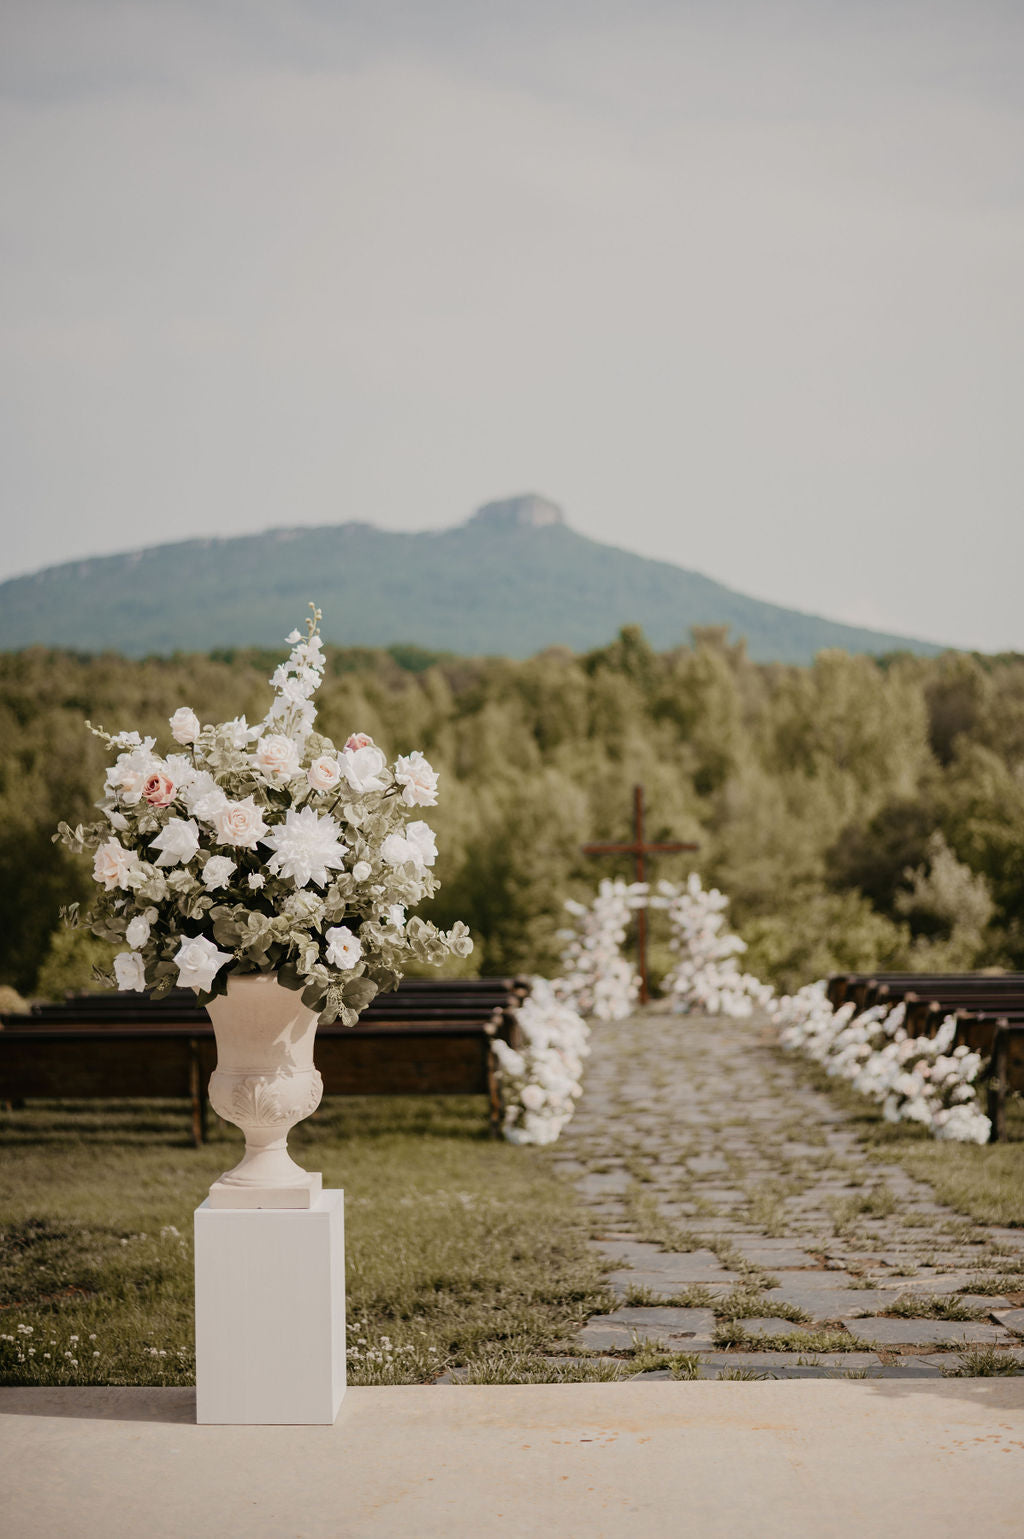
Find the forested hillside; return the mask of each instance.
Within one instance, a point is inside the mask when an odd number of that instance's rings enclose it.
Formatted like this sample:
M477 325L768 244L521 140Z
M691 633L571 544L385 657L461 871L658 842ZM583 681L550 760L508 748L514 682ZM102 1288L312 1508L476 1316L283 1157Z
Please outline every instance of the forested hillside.
M1024 657L871 658L826 651L809 667L754 664L720 632L697 632L694 645L658 654L631 628L609 646L581 655L554 649L524 661L439 659L420 654L332 650L319 702L321 724L339 742L355 730L369 732L392 755L420 747L441 771L441 804L429 814L438 832L442 889L432 917L467 920L478 939L472 964L484 971L553 969L565 896L586 894L601 874L629 873L629 864L582 856L582 842L626 835L633 782L646 785L650 837L693 838L701 844L695 865L730 894L753 970L783 985L802 983L836 966L1024 966ZM50 842L57 819L85 820L101 788L105 750L84 728L85 716L111 730L136 727L170 748L166 718L187 703L205 720L263 716L279 651L141 661L32 649L0 656L0 981L27 993L79 983L87 970L68 933L56 932L58 904L89 895L89 869ZM654 874L680 877L691 857L663 856Z

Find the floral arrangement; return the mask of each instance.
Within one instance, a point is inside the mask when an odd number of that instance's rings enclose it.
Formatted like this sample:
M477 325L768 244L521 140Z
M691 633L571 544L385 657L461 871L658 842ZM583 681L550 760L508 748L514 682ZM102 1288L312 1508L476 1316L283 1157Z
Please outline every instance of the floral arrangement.
M697 873L691 872L684 887L662 880L649 906L666 910L670 926L672 947L679 959L661 984L676 1013L699 1012L710 1015L723 1014L738 1019L749 1018L756 1007L765 1007L774 995L773 989L749 973L742 973L735 958L747 950L744 940L725 929L728 900L717 888L705 890Z
M499 1038L493 1043L505 1111L503 1133L508 1141L519 1144L546 1144L554 1142L572 1116L582 1089L583 1060L589 1053L589 1028L562 993L560 983L534 977L531 991L516 1014L524 1045L515 1050Z
M948 1015L934 1037L909 1037L904 1027L905 1005L873 1006L858 1013L852 1001L835 1009L827 998L826 985L821 981L801 989L796 996L781 998L772 1012L783 1048L801 1052L823 1065L831 1076L847 1079L857 1091L880 1103L886 1120L918 1122L939 1139L984 1144L990 1139L991 1123L978 1104L975 1083L982 1065L981 1056L962 1045L954 1047L955 1019Z
M294 630L286 639L293 650L270 680L275 696L263 722L250 727L245 718L204 726L190 707L182 705L168 721L177 751L162 755L153 738L86 725L117 755L106 773L100 820L86 827L61 824L55 838L76 852L91 852L98 895L84 918L95 935L127 947L116 955L110 985L162 995L175 985L194 988L202 1002L225 992L232 974L273 971L327 1022L339 1019L351 1026L378 991L395 987L408 960L435 963L473 950L468 928L458 921L447 934L407 911L436 891L434 833L416 812L437 803L437 774L419 750L389 763L383 751L365 733L352 734L341 749L315 730L313 697L325 669L319 610L313 605L305 636ZM79 923L77 904L64 913L70 923Z
M562 931L559 937L567 943L561 957L562 971L559 981L560 992L582 1014L605 1020L624 1019L632 1013L639 991L639 978L635 969L621 951L632 912L646 903L647 885L606 878L601 880L595 898L589 906L570 899L565 904L566 909L577 921L575 928Z

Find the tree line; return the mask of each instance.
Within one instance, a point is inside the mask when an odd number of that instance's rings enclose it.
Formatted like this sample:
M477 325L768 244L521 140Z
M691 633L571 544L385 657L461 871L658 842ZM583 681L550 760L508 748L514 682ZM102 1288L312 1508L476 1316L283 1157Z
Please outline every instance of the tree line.
M834 969L1024 967L1024 657L948 653L936 658L821 653L810 667L755 663L719 629L696 630L691 645L659 653L631 626L607 646L582 654L553 648L525 661L432 655L411 647L374 650L331 648L318 703L320 724L335 741L366 731L392 756L420 747L441 773L439 806L429 813L437 833L442 890L425 914L446 927L461 917L475 933L476 950L463 966L483 972L556 971L566 897L585 897L601 875L630 874L630 861L582 855L583 842L623 838L630 828L632 784L646 785L649 838L695 840L697 855L666 855L654 863L654 877L681 878L691 864L732 898L731 920L750 945L746 966L782 988L792 988ZM265 714L277 652L253 650L144 659L32 648L0 655L0 981L25 995L54 994L87 982L97 944L58 925L59 906L91 895L89 867L50 841L57 822L88 820L101 790L106 751L83 721L152 734L169 751L168 716L187 703L206 721ZM654 975L670 965L665 940L654 934Z

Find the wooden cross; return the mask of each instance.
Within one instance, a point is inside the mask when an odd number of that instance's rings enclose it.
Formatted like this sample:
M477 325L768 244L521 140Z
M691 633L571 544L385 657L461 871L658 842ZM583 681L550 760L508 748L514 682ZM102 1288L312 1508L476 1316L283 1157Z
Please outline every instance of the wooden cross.
M655 853L672 853L697 850L699 846L693 843L675 842L645 843L645 810L643 785L637 784L634 788L634 837L632 842L587 844L582 847L583 853L590 855L632 854L634 858L634 880L639 883L646 882L645 856ZM645 1004L649 998L647 959L647 916L645 906L636 910L638 955L640 983L640 1001Z

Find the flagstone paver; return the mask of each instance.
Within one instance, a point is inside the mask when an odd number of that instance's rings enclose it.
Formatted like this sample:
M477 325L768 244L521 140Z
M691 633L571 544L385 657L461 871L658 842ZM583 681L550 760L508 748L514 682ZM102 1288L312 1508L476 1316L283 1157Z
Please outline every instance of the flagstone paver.
M972 1222L939 1201L931 1188L865 1146L837 1101L805 1084L796 1065L776 1050L767 1026L718 1018L670 1016L653 1007L625 1022L595 1023L584 1097L558 1148L555 1164L592 1208L594 1244L611 1263L610 1292L634 1305L592 1317L575 1339L575 1349L627 1358L642 1341L686 1354L685 1372L703 1377L730 1375L931 1377L961 1369L961 1352L995 1351L1023 1366L1024 1299L1006 1280L1024 1264L1024 1232Z

